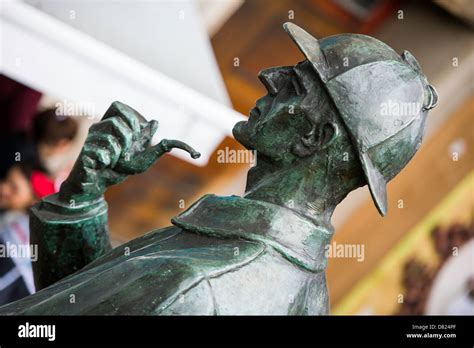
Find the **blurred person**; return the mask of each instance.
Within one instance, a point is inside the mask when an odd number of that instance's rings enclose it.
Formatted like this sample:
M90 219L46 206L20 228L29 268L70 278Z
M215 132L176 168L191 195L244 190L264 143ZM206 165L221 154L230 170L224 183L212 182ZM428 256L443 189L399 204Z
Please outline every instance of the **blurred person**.
M56 115L55 109L49 109L38 114L33 121L32 136L34 155L14 164L7 172L3 182L0 182L0 209L6 210L0 217L0 305L14 301L35 292L33 280L32 267L30 258L34 259L34 252L30 249L28 215L27 210L36 200L59 191L60 183L67 177L70 170L69 162L73 162L68 157L72 142L77 132L78 125L73 119ZM19 249L26 250L23 255L14 257L3 251Z
M21 164L17 164L10 168L3 182L0 182L0 208L11 211L26 212L26 209L34 203L34 197L33 190L29 179L32 172L31 167Z
M32 139L36 149L37 160L38 164L43 170L46 176L41 176L37 173L33 173L32 181L38 180L40 185L41 180L46 183L48 179L52 181L54 192L47 193L49 194L57 192L61 183L66 179L73 165L75 158L71 158L71 150L73 141L78 131L78 124L73 118L65 116L59 115L55 109L48 109L37 114L33 122L32 135Z
M7 210L0 217L0 304L5 304L27 296L35 291L33 279L32 267L30 258L31 256L29 244L29 218L26 210L34 203L35 199L34 191L31 184L30 178L34 168L31 162L26 161L16 164L10 168L3 182L0 183L0 207ZM19 249L27 251L21 255L17 254Z
M22 211L32 203L33 198L38 199L57 192L62 182L69 174L74 158L70 158L70 150L78 129L77 122L71 118L57 115L55 109L49 109L37 114L33 122L31 133L32 144L23 144L19 151L23 154L20 162L12 162L1 183L0 209Z
M68 117L58 116L53 108L37 114L33 123L32 136L33 143L29 145L35 150L29 150L27 145L22 147L26 149L25 154L19 162L13 162L0 183L0 209L20 211L25 211L35 200L57 192L61 183L68 175L74 159L69 157L69 151L78 129L76 121Z

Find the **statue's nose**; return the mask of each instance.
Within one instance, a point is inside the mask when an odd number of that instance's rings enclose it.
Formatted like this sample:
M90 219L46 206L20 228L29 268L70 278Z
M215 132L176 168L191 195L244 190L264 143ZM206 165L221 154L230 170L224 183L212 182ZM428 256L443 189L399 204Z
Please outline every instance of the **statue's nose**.
M258 74L259 81L260 80L267 90L270 95L272 96L276 95L278 91L277 86L277 85L274 80L275 78L275 72L271 69L267 69L262 71Z
M258 75L259 79L265 87L271 96L275 96L278 92L278 88L281 84L282 81L291 69L291 67L277 67L273 68L269 68L261 71Z

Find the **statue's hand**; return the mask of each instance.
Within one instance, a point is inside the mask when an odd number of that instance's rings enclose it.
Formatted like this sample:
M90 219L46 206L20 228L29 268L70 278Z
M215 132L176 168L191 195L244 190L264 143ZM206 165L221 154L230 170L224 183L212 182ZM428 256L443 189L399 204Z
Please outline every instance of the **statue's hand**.
M155 146L151 146L151 140L158 127L158 122L153 120L149 122L140 114L128 106L119 102L114 102L107 111L101 121L91 126L83 148L67 180L62 184L60 192L60 199L67 202L72 200L75 202L90 201L101 197L106 187L123 181L128 175L141 173L147 170L160 156L174 148L179 148L189 152L193 158L197 158L201 155L182 141L164 139Z

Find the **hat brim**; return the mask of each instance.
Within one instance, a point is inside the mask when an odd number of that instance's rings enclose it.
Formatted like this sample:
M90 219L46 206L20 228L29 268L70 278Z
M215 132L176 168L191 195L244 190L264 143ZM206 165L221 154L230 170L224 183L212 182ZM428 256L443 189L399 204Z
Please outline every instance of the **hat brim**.
M311 63L319 76L323 82L327 81L329 73L329 67L325 57L320 47L318 40L310 34L295 24L290 22L287 22L283 24L284 31L285 30L304 55Z

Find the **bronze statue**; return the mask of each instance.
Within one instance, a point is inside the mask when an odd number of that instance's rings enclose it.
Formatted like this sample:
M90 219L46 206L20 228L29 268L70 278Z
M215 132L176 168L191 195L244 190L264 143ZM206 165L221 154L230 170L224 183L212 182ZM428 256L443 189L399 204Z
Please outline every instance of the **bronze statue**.
M356 188L368 184L377 209L384 216L387 211L386 183L399 173L416 152L421 142L428 110L436 105L437 94L427 81L414 57L406 50L401 56L383 43L366 35L342 34L318 40L294 24L286 23L283 27L307 58L294 66L270 68L261 72L258 76L269 92L258 100L247 121L238 123L233 130L235 138L247 148L257 151L258 164L250 170L244 197L206 195L181 214L172 219L173 226L154 231L111 250L107 231L107 206L102 195L106 188L125 179L127 175L144 172L164 153L177 146L198 157L194 150L181 142L164 140L156 146L150 146L150 140L158 125L154 121L148 122L136 111L119 102L113 103L100 122L91 127L87 140L72 172L58 194L47 197L31 209L32 242L39 245L39 261L34 264L35 280L39 292L0 309L0 314L144 314L148 315L189 314L277 314L312 315L328 313L328 296L325 277L326 258L324 251L332 236L331 216L337 204Z

